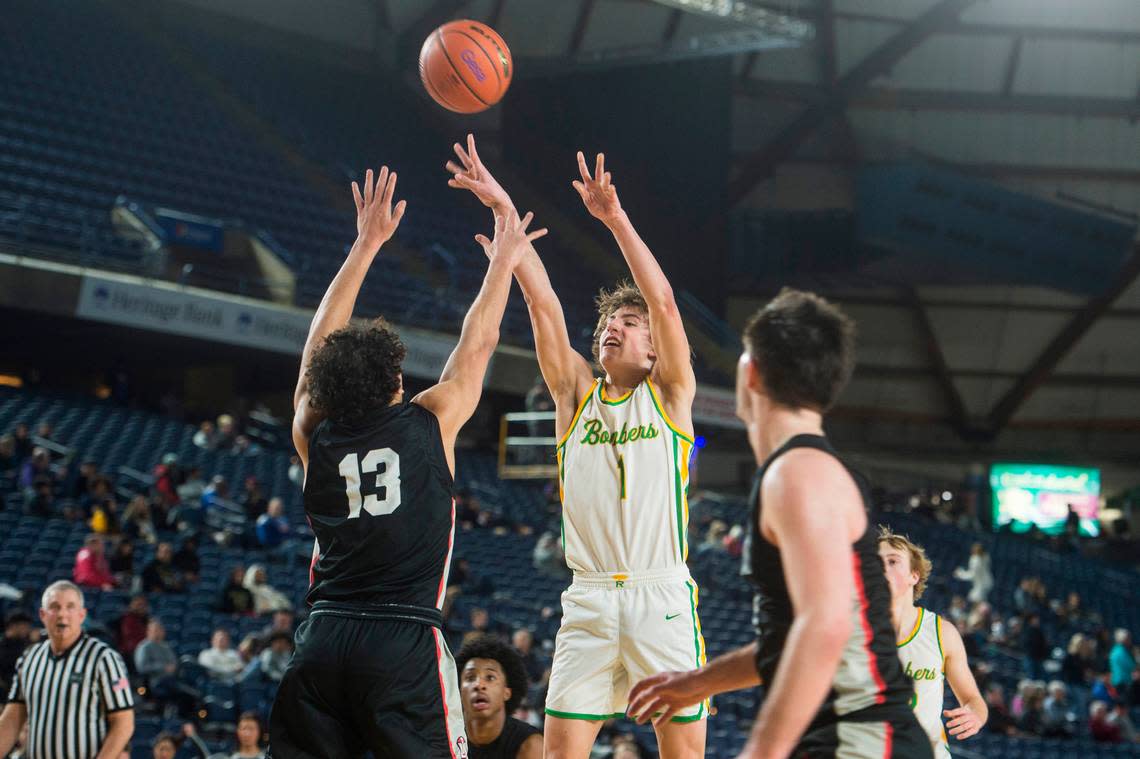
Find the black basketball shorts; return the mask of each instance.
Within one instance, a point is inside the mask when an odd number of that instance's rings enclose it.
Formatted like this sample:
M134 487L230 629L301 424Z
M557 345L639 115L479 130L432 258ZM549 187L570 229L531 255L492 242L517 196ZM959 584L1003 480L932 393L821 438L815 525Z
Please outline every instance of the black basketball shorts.
M295 652L278 690L269 721L269 757L276 759L333 759L362 757L369 750L376 759L432 758L465 759L468 748L454 660L438 627L413 621L351 618L334 614L313 614L297 631Z

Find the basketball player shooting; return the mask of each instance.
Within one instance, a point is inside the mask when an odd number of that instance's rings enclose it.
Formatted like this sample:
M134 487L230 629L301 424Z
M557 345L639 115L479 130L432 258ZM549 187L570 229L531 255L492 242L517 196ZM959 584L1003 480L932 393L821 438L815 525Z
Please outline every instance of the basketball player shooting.
M577 155L580 178L572 183L589 213L608 226L626 260L636 286L622 285L599 296L593 353L605 375L596 379L589 363L571 347L562 308L539 257L531 246L515 271L529 308L540 369L556 405L557 456L562 503L565 556L575 578L562 597L563 619L558 633L546 705L545 748L547 757L586 759L604 720L624 716L631 684L662 669L699 667L704 663L705 649L696 612L697 588L686 569L686 543L688 464L693 443L691 409L696 387L688 342L670 284L622 208L600 153L592 175L581 152ZM449 162L450 186L470 191L498 216L513 213L512 200L480 161L472 135L468 135L467 147L453 146L460 163ZM662 758L703 757L708 702L698 701L654 725Z
M947 624L941 616L915 604L923 593L933 567L923 548L882 526L878 536L878 547L890 588L898 650L904 674L914 682L915 696L912 704L917 719L930 740L936 759L950 759L947 731L958 740L964 740L976 734L988 719L988 708L970 670L962 637L953 623ZM947 682L961 705L957 708L943 711L944 691ZM942 721L943 715L950 720L944 728Z
M362 192L353 182L359 236L317 310L304 349L295 398L294 443L305 468L304 507L316 541L309 594L310 616L297 632L295 652L278 690L270 718L270 755L279 759L361 757L367 750L377 757L467 757L467 745L455 664L443 638L441 610L454 537L454 446L457 434L478 404L488 362L495 348L514 270L530 243L547 230L527 231L532 215L503 214L496 219L494 238L476 237L491 259L482 286L465 318L460 338L437 384L405 403L401 365L406 350L396 334L383 320L352 326L350 320L361 284L381 246L393 235L405 210L404 200L392 206L397 176L384 167L375 181L369 169Z

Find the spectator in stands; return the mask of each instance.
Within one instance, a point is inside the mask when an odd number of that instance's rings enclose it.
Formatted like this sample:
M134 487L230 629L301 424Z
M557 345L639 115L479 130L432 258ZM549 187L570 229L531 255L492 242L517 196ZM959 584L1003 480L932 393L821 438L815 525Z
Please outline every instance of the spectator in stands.
M177 486L177 493L179 501L183 503L195 504L199 504L207 484L203 478L200 467L194 466L187 471L185 479L182 483Z
M108 564L117 586L127 589L131 587L134 575L134 544L130 539L120 538L114 545Z
M73 572L73 579L79 587L109 590L116 588L116 582L105 555L104 539L95 533L87 536L84 547L77 552Z
M297 488L302 488L304 483L304 469L297 454L290 457L290 465L288 471L288 478Z
M255 522L267 509L269 502L266 498L256 477L250 475L244 480L243 492L238 500L250 522Z
M150 544L157 544L157 530L151 515L151 508L146 496L140 494L132 498L123 514L123 533L133 541L141 541Z
M201 423L198 430L194 435L192 439L193 444L199 448L206 450L213 450L217 447L218 437L213 422L206 420Z
M1132 650L1132 640L1130 632L1122 627L1114 631L1114 645L1109 654L1108 660L1111 677L1110 682L1120 696L1128 696L1131 689L1132 675L1137 666Z
M1064 682L1070 685L1084 685L1089 682L1092 662L1085 657L1092 643L1083 633L1075 633L1070 639L1061 666L1061 677Z
M744 540L744 529L742 525L738 524L734 524L725 536L723 540L724 549L731 558L740 558L742 555Z
M117 648L127 662L134 663L134 654L140 644L146 637L147 628L150 622L149 603L146 596L140 593L132 596L126 611L112 624L112 630Z
M696 549L697 555L701 555L708 552L716 552L723 551L724 547L724 539L728 531L727 525L722 520L714 519L709 526L703 541Z
M113 498L105 498L92 504L88 524L93 532L103 535L118 535L121 530L121 522L119 517L117 501Z
M1045 695L1043 683L1035 680L1030 682L1023 692L1020 711L1018 718L1018 726L1021 731L1029 734L1041 736L1044 732L1044 701Z
M229 490L228 483L224 477L220 475L215 475L208 486L204 490L200 499L202 508L207 511L213 508L224 507L231 505L228 498Z
M269 501L265 512L258 517L256 523L256 534L257 540L261 547L270 549L273 554L280 556L292 555L294 544L289 540L290 530L289 522L284 515L284 505L282 499L277 496Z
M215 440L215 448L224 451L232 449L238 435L238 430L235 423L234 417L229 414L222 414L217 417Z
M165 510L168 510L179 502L179 496L177 491L179 472L177 455L173 453L166 453L159 464L155 466L153 473L155 480L155 491Z
M54 428L50 421L42 420L37 426L36 437L48 442L59 442L56 438Z
M56 510L52 482L48 477L41 477L34 482L33 486L25 491L23 513L28 516L43 518L51 518L56 516Z
M1013 735L1017 733L1016 724L1005 701L1004 692L1000 684L992 683L986 688L986 700L989 718L987 722L987 729L995 734Z
M16 424L13 430L13 437L16 459L18 463L21 463L29 457L34 449L34 445L31 439L29 428L27 424L22 422Z
M211 646L198 654L198 661L209 673L213 678L224 682L235 682L245 666L240 654L232 648L230 633L224 628L218 627L213 633L211 640Z
M198 582L201 571L201 562L198 556L198 537L191 534L184 539L182 545L173 557L172 564L175 569L182 577L186 583L193 584Z
M533 635L531 631L525 628L519 628L512 636L512 644L515 650L519 655L527 675L528 681L532 683L539 683L544 679L545 669L538 660L533 649Z
M23 489L32 489L38 480L45 479L54 484L55 478L51 468L50 454L46 448L36 447L29 458L25 460L21 469L18 485Z
M234 751L224 757L226 759L265 759L265 752L261 747L263 732L261 721L255 712L247 711L241 714L238 720L236 732L236 745Z
M280 609L292 609L292 604L282 592L268 584L265 566L261 564L252 564L246 572L243 581L243 585L253 596L255 613L260 615L274 612Z
M260 676L272 682L280 682L293 653L293 639L290 634L280 631L275 633L270 637L268 645L246 669L242 677L243 682Z
M1025 621L1021 639L1021 647L1026 674L1033 679L1037 680L1043 677L1043 664L1049 653L1049 648L1040 624L1040 615L1035 612L1029 614Z
M77 501L81 501L88 495L96 480L101 476L98 471L97 463L93 460L87 459L80 464L79 471L73 484L72 491L72 497Z
M1048 695L1044 702L1043 711L1043 733L1045 737L1066 738L1075 736L1077 718L1068 701L1068 689L1062 681L1054 680L1049 683L1047 690Z
M532 557L532 563L535 569L546 576L563 579L569 574L559 537L551 532L544 532L539 538L535 546Z
M1095 674L1090 690L1092 699L1105 701L1107 703L1116 703L1119 697L1118 693L1111 683L1111 674L1107 672Z
M259 641L259 649L263 649L268 646L269 641L272 636L279 632L283 632L287 634L292 638L295 632L295 620L293 612L287 609L279 609L273 613L270 624L265 627L258 633Z
M527 695L527 674L516 651L499 639L491 636L481 636L469 640L456 655L456 668L459 675L462 706L471 759L507 757L511 759L539 759L543 754L543 739L539 730L511 715Z
M1121 736L1122 742L1129 743L1136 743L1140 742L1140 736L1131 720L1127 706L1122 703L1118 703L1109 710L1108 719L1109 724L1114 725L1118 728Z
M86 494L80 499L79 504L84 514L89 518L97 508L108 500L114 500L115 496L112 490L111 480L102 475L97 475L91 482Z
M164 732L160 732L154 739L152 743L152 755L153 759L175 759L179 748L179 741L172 733Z
M3 637L0 641L0 692L6 699L17 662L27 647L39 639L38 630L34 629L35 621L31 615L21 610L10 611L5 619L5 624Z
M142 584L144 592L176 593L185 591L185 582L173 564L173 548L170 543L163 542L158 544L154 559L144 568L142 576Z
M966 569L960 567L955 570L954 575L957 579L971 581L972 585L967 597L971 603L985 602L993 586L993 578L990 563L990 558L981 543L974 543L971 549L971 555Z
M1123 741L1119 725L1111 723L1108 718L1109 711L1107 703L1101 700L1095 700L1090 704L1089 711L1090 717L1089 724L1090 734L1095 742L1115 744Z
M475 635L493 635L501 638L505 637L503 627L492 620L487 610L480 607L473 607L470 613L470 627L469 632L465 635L465 639Z
M180 706L183 714L193 711L197 694L187 686L179 683L177 678L178 660L173 648L166 641L166 632L165 627L160 620L152 618L148 624L146 638L134 651L135 670L144 678L153 697L160 704L168 707L176 705Z
M226 585L222 590L219 608L223 613L246 615L254 613L254 601L252 593L243 585L245 570L240 564L230 569L230 575Z

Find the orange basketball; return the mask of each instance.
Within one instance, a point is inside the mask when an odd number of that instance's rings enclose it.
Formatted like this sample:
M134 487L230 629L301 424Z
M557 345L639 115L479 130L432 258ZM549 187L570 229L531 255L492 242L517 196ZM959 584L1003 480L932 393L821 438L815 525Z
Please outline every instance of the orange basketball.
M510 51L500 36L485 24L472 20L457 20L442 25L430 34L422 46L419 59L420 75L426 90L435 101L448 110L460 113L475 113L485 110L498 102L508 89L513 71Z

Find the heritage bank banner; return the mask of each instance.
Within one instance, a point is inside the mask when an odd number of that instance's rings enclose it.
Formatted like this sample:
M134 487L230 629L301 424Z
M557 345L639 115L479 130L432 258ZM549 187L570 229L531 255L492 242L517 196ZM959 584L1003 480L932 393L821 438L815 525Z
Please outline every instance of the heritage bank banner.
M302 351L313 315L312 311L260 304L248 299L160 282L144 283L132 280L84 274L75 313L78 318L298 356ZM430 379L438 378L458 338L402 327L397 328L408 350L403 369L408 375Z

